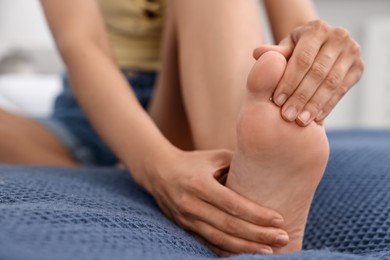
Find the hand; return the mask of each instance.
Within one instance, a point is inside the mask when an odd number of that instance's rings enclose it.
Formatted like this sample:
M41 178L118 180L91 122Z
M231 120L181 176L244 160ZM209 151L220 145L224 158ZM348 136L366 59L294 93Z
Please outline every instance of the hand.
M217 254L223 256L241 253L272 253L271 247L286 245L288 241L278 241L278 235L288 235L285 231L278 228L283 224L283 219L279 214L269 209L264 208L257 204L237 194L217 181L218 174L227 169L231 161L232 153L224 150L214 150L212 151L200 151L188 152L178 151L163 160L159 159L160 163L153 164L158 165L157 169L150 170L148 176L149 189L164 213L182 227L194 233L204 241L209 248Z
M358 43L351 38L345 29L332 27L322 20L316 20L297 28L286 38L282 40L278 46L261 46L254 51L254 56L257 60L261 55L267 51L272 50L278 51L284 55L288 61L287 68L274 93L273 98L275 104L282 107L281 111L284 119L290 121L296 121L299 125L304 126L308 125L313 120L320 122L327 116L343 96L361 77L364 67Z

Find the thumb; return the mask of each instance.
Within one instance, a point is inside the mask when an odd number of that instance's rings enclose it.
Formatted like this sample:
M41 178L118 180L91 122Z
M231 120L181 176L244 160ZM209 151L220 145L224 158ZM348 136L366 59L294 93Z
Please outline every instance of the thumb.
M253 57L257 60L258 59L265 53L269 51L275 51L280 53L288 60L291 56L295 46L294 42L292 41L290 37L286 37L277 45L263 45L255 49L253 53Z

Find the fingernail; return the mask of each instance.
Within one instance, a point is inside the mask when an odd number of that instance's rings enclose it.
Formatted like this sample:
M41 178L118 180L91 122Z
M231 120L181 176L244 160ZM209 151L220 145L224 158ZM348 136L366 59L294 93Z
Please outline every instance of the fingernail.
M290 107L287 108L284 114L287 119L291 121L294 121L296 118L297 111L295 107L290 106Z
M279 106L281 106L285 103L287 99L287 95L286 94L282 94L280 95L275 99L275 103Z
M273 250L270 248L260 248L258 251L259 254L269 255L273 254Z
M309 111L305 110L305 111L301 113L298 117L300 121L306 125L309 122L311 115Z
M277 242L284 245L288 243L289 242L289 238L287 234L281 234L277 236L276 239Z
M275 227L279 227L283 226L284 222L284 220L282 219L274 219L273 221L272 219L271 225Z

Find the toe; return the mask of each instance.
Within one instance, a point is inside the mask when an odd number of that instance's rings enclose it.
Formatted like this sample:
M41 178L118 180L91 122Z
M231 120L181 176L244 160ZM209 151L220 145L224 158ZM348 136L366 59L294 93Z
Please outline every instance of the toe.
M283 55L274 51L270 51L265 53L257 60L252 69L248 77L248 91L253 94L262 99L270 99L278 83L283 75L287 62Z

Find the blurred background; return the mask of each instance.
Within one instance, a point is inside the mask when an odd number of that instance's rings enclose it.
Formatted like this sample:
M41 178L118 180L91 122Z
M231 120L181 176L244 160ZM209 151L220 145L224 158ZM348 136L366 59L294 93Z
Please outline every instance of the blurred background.
M51 110L53 99L61 89L60 75L63 70L63 65L55 48L53 41L49 32L38 0L0 0L0 106L15 112L35 116L40 116L49 114ZM321 17L333 25L347 28L351 34L361 45L366 65L365 73L362 79L342 101L327 120L326 125L328 129L353 128L390 128L390 0L313 0Z

